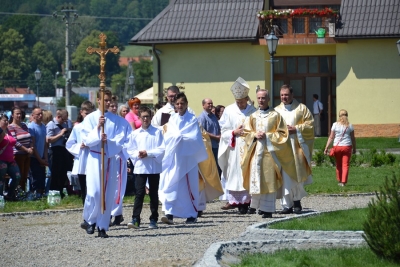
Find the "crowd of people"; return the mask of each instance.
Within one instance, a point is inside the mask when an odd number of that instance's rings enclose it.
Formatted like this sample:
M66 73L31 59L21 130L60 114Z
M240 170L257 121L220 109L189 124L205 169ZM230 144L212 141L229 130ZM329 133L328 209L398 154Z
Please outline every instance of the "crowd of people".
M185 94L175 86L168 87L166 98L167 103L155 112L141 103L140 99L134 97L118 108L118 99L107 90L97 94L97 111L94 104L88 101L83 102L76 122L72 125L66 110L57 110L54 118L39 108L34 108L28 126L22 120L24 111L14 107L11 119L4 115L0 116L0 173L2 177L7 173L10 177L6 199L18 201L18 192L27 188L27 198L34 199L45 197L49 190L57 190L65 198L63 188L81 195L83 206L83 221L80 226L89 234L93 234L97 226L99 237L106 238L109 226L120 225L123 220L122 205L127 186L127 177L133 174L135 198L132 216L127 228L140 228L142 223L140 215L143 207L143 201L146 194L150 196L150 209L149 228L157 228L159 219L166 224L174 224L174 218L186 218L186 224L196 223L206 209L206 203L217 198L227 201L222 210L237 209L240 214L258 214L265 218L271 218L276 211L276 199L280 199L281 209L279 214L302 213L301 199L307 194L303 187L312 182L311 162L314 138L314 116L306 106L294 99L293 90L288 84L280 88L281 103L275 108L269 106L270 97L268 90L257 87L256 94L257 109L249 97L250 89L246 81L239 77L232 86L233 103L225 107L221 105L215 106L211 98L202 99L203 112L196 117ZM342 133L344 148L339 152L346 155L355 150L354 130L347 120L341 119L332 129L331 140ZM338 169L338 179L342 185L347 182L348 168ZM160 202L164 216L157 213ZM341 110L340 119L348 113ZM29 176L30 186L26 187ZM78 190L72 186L78 184Z

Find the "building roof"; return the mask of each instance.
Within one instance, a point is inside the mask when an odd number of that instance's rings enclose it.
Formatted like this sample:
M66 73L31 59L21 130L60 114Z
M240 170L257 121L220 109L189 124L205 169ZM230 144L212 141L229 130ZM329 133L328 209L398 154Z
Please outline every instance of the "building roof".
M351 38L389 38L400 37L400 0L342 0L340 11L341 18L339 22L339 26L336 31L336 38L342 38L346 39Z
M136 44L147 45L161 43L213 42L230 41L252 41L258 39L257 33L259 22L256 15L258 11L263 10L264 0L172 0L168 6L144 28L130 40L130 44Z

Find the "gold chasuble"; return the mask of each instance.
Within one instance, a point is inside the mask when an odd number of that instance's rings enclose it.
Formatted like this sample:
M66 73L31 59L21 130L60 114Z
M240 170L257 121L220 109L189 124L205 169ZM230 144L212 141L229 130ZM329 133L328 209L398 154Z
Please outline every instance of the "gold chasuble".
M244 186L251 194L267 194L277 192L282 185L281 167L291 176L296 176L296 172L292 149L288 137L288 130L285 122L282 118L280 114L271 109L264 111L258 110L248 117L244 125L244 133L245 145L243 158L241 162L243 177L249 177L249 183ZM265 132L266 138L261 139L255 139L256 132Z
M312 174L311 163L314 141L314 120L312 115L308 108L303 104L300 103L294 99L291 105L285 105L282 103L274 109L279 112L286 122L287 125L291 125L296 127L297 133L289 135L292 146L296 168L296 176L289 175L292 179L298 182L305 182L310 175Z
M211 140L208 133L204 129L204 128L200 126L202 133L203 142L205 146L208 155L208 159L203 161L198 164L199 170L199 191L205 190L206 201L211 201L223 194L223 190L218 172L218 170L212 150Z

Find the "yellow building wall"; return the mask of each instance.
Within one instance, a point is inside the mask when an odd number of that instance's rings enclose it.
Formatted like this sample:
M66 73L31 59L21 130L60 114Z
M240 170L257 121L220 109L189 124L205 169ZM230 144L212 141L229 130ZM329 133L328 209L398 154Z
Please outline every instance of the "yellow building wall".
M264 46L254 45L247 43L215 43L211 44L203 43L199 44L186 44L158 45L155 47L161 51L160 57L161 65L161 75L162 88L167 88L171 85L181 85L185 87L183 91L187 95L190 107L195 111L196 115L200 114L202 111L201 101L205 98L211 98L215 106L220 105L226 106L234 102L230 89L234 82L239 76L246 80L251 88L250 95L251 99L255 101L255 89L257 85L264 85L265 67L263 55ZM157 60L154 58L153 62L154 66L154 93L158 93ZM154 103L157 103L158 96L154 95Z
M349 114L349 120L354 124L400 124L400 58L396 46L396 39L381 39L379 40L350 40L346 43L340 43L336 44L337 52L336 60L337 64L337 110L346 109Z

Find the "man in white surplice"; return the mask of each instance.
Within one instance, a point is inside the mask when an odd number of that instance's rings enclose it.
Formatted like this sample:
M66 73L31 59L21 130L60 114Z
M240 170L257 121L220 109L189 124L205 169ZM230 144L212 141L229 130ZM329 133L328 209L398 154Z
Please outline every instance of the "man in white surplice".
M243 125L246 118L256 111L255 107L247 103L248 100L249 86L246 81L239 77L235 82L231 88L235 101L236 102L226 107L222 116L219 122L221 127L221 136L218 154L218 163L223 173L224 181L221 181L227 192L229 202L221 209L230 209L235 206L238 206L239 212L243 214L247 213L248 208L250 204L251 198L248 192L244 187L244 179L240 164L242 159L245 142L241 137L243 134Z
M314 121L313 116L309 109L303 104L294 99L293 90L289 85L283 85L280 90L281 104L274 108L284 119L288 128L296 169L295 175L290 175L283 170L282 174L283 180L281 204L283 209L279 214L288 214L293 213L300 214L302 210L301 199L308 194L304 189L304 185L312 183L312 174L311 163L314 140Z
M125 143L127 142L127 134L129 124L120 124L116 114L108 112L101 116L101 110L97 110L87 116L82 123L83 144L89 148L89 152L87 158L86 174L87 184L87 193L83 213L83 218L88 224L86 232L93 235L96 225L99 231L98 236L104 238L109 237L106 233L109 227L110 217L114 199L117 182L117 169L115 156L121 152ZM105 209L103 215L101 212L101 186L100 182L101 172L101 143L104 142L104 178L105 200ZM111 92L105 89L104 96L104 109L108 110L111 99ZM100 92L98 92L97 97L99 107L101 108L101 103ZM104 134L101 134L101 127L104 126Z
M162 164L163 171L160 176L159 194L159 198L162 204L162 210L166 213L160 220L167 224L173 224L173 217L187 218L186 223L193 223L197 222L199 194L199 184L198 163L204 161L208 156L202 138L198 122L195 116L187 111L188 103L187 99L184 93L177 93L176 98L175 105L177 113L172 114L165 128L166 132L164 136L165 148L165 153Z

